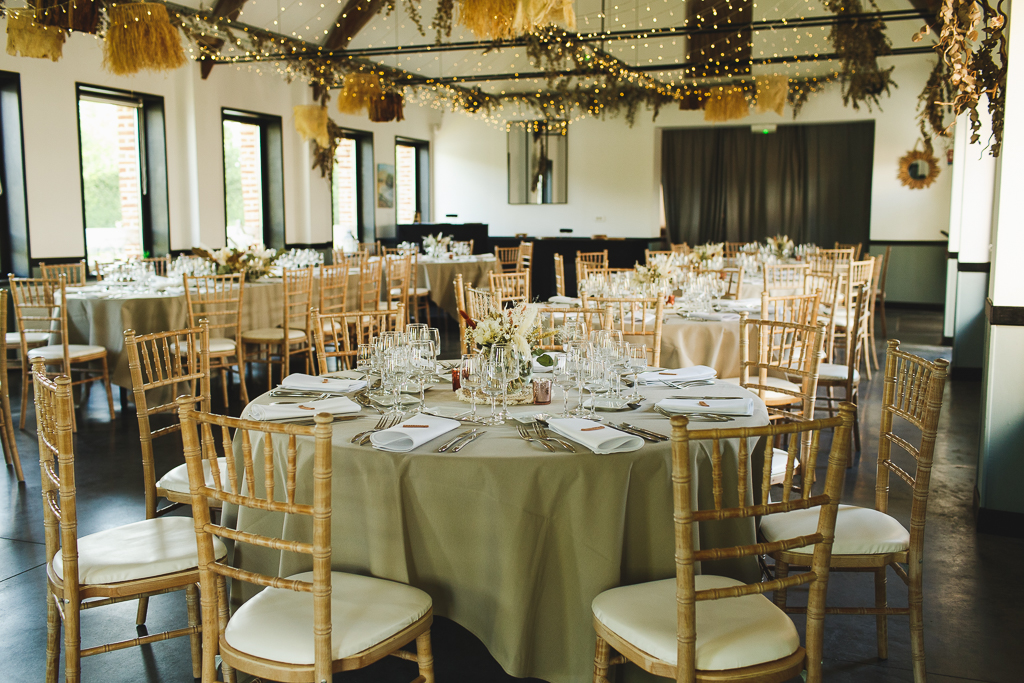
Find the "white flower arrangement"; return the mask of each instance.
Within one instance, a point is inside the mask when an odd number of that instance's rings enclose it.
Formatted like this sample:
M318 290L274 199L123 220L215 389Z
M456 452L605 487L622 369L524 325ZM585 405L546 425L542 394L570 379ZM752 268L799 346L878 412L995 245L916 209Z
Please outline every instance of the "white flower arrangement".
M786 258L793 254L794 248L794 242L786 235L776 235L775 237L766 237L766 243L774 255L778 258Z
M649 265L645 265L635 264L633 278L635 282L642 285L647 284L662 285L668 282L672 276L674 264L674 255L663 257L658 256L654 257Z
M532 357L540 341L540 328L538 322L536 308L520 303L510 309L492 311L479 320L467 319L466 341L469 346L480 346L485 355L492 345L501 343L513 346L523 359Z
M266 274L279 255L276 249L268 248L261 244L254 244L241 250L230 247L226 247L212 251L202 247L193 248L193 253L214 263L217 267L217 274L245 273L246 279L255 279Z
M717 258L723 257L724 253L724 243L706 243L708 244L698 245L693 248L691 252L691 258L698 262L702 262L711 261Z
M436 235L429 234L423 238L423 247L425 252L431 256L435 256L446 252L451 241L451 236L445 236L440 232Z

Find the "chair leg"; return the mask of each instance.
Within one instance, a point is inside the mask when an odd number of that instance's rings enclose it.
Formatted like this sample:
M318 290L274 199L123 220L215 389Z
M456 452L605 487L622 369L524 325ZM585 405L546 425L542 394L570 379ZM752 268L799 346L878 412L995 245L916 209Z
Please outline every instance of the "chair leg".
M195 627L200 625L199 602L199 592L196 584L191 584L185 588L186 603L189 627ZM193 678L200 678L202 675L202 652L201 631L190 634L191 656L192 664Z
M227 368L227 365L220 368L220 374L222 393L222 398L224 406L226 412L229 412L229 395L228 386L230 379L230 373Z
M885 302L883 298L880 302L879 310L881 319L881 323L882 331L883 338L888 339L886 320L885 306Z
M417 636L416 641L418 672L424 683L434 683L434 673L432 649L429 630Z
M102 378L105 388L108 401L108 406L111 422L116 419L111 385L109 377L107 358L105 356L101 358Z
M80 605L67 602L64 607L64 626L65 664L65 683L79 683L81 675L81 662Z
M217 602L218 610L217 619L219 623L218 629L210 629L214 633L211 637L204 631L204 653L210 645L209 660L215 665L214 656L219 650L219 634L224 632L229 618L229 611L227 601L227 591L224 576L217 576ZM222 661L222 678L225 683L235 683L236 678L235 671L226 663ZM215 677L210 679L213 681Z
M149 596L144 596L139 598L139 605L138 603L136 622L137 626L142 626L145 624L148 613Z
M927 678L926 669L924 640L922 570L922 565L919 558L912 558L912 563L908 565L909 612L912 660L914 679L915 683L925 683Z
M249 401L246 384L246 368L243 356L237 356L238 364L237 364L241 395L244 404L247 404Z
M886 576L887 566L874 570L875 608L887 607L886 586ZM876 627L878 658L884 660L888 658L887 639L887 615L880 614L876 616Z
M598 635L596 641L593 683L609 683L608 675L610 664L610 647L606 641Z
M872 369L871 365L870 354L862 352L862 360L864 364L866 376L869 381L872 377ZM862 346L864 348L873 348L873 337L865 330Z
M779 560L775 560L775 579L784 579L788 577L788 563ZM774 592L774 602L779 608L785 610L787 603L788 594L786 589L781 589Z
M2 410L2 418L3 424L0 425L2 442L5 458L9 464L13 464L17 478L19 482L24 482L24 475L17 447L13 425L13 418L11 414L9 398L7 394L6 387L2 387L0 397L0 410Z
M46 683L57 683L59 673L61 636L61 618L54 596L48 586L47 591L47 637L46 660Z
M30 382L30 372L27 364L27 360L23 359L22 366L21 409L20 407L19 429L24 431L28 409L28 395Z

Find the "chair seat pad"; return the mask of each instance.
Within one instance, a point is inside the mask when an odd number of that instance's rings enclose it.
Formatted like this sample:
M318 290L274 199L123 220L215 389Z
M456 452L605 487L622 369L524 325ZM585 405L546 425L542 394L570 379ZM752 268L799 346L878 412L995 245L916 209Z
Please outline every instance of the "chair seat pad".
M423 287L417 287L415 288L409 288L409 295L414 295L418 297L422 297L430 295L430 289Z
M30 344L35 343L46 343L49 341L51 334L47 332L26 332L25 334L26 342ZM5 339L5 343L10 345L19 344L20 346L21 338L21 334L18 332L7 332Z
M818 369L819 381L845 382L848 377L848 366L844 364L824 363L820 363ZM860 382L860 377L858 369L854 369L853 380L855 384Z
M389 294L392 296L401 296L402 294L402 290L403 289L395 287L397 288L393 288L389 289ZM409 290L409 294L413 292L413 290Z
M335 660L354 655L383 641L419 620L430 610L432 603L429 595L415 587L382 579L332 571L331 618L332 622L331 657ZM300 665L314 664L314 604L312 594L277 588L266 588L241 606L229 620L224 635L228 644L239 651L274 661ZM287 577L310 582L314 579L311 571Z
M236 347L235 341L229 338L218 337L209 339L209 350L211 354L221 354L233 352ZM182 344L181 353L187 353L188 349L188 341ZM172 352L178 352L177 343L172 344Z
M156 482L156 487L163 490L186 494L190 494L190 488L186 464L181 464L163 475L160 480ZM222 488L226 489L230 487L226 461L226 457L218 457L218 465L221 477ZM205 475L206 485L210 487L214 487L214 482L210 462L204 459L203 463Z
M198 556L194 523L192 517L162 517L133 523L78 538L79 581L84 584L102 584L122 582L160 576L198 567ZM63 580L63 560L61 552L53 558L53 572ZM214 550L218 559L226 554L226 546L218 539L214 539Z
M788 461L788 453L785 449L773 448L771 470L771 477L770 481L771 485L775 485L784 483L786 472L786 468ZM800 462L798 456L794 461L794 472L798 471Z
M248 331L242 333L242 340L246 342L281 342L284 338L284 328L260 328ZM288 339L291 341L300 341L306 339L305 330L289 328L288 333Z
M800 645L799 636L791 619L763 595L749 595L740 597L696 602L696 669L701 670L721 670L753 666L787 657L797 651ZM677 664L677 621L676 578L610 589L596 597L592 605L595 618L620 637L646 653L673 666ZM697 590L744 585L731 578L711 575L699 575L694 578Z
M784 401L791 403L799 402L802 399L784 393L767 390L766 389L764 399L766 403L776 403ZM800 392L803 388L799 385L781 378L768 376L766 380L766 385L770 387L784 388L790 391ZM727 378L722 381L739 386L740 377ZM757 382L757 377L752 375L750 381ZM752 392L757 393L756 389L750 388Z
M886 514L873 509L839 504L832 555L867 555L900 552L909 550L910 534L897 520ZM760 530L766 540L770 541L815 533L817 529L819 509L817 507L772 515L762 519ZM791 551L809 554L813 552L813 547L807 546Z
M63 347L60 345L48 345L28 350L28 356L30 359L39 357L45 360L57 360L63 358ZM69 344L68 348L69 352L69 356L72 360L78 357L106 354L106 350L103 346L91 345Z

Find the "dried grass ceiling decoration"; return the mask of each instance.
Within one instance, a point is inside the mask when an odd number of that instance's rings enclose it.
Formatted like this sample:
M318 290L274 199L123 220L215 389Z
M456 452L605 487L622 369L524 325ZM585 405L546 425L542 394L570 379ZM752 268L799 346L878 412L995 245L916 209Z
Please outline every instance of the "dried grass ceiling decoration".
M343 86L339 93L337 106L339 113L355 115L367 110L371 101L379 100L384 95L381 79L377 74L352 73L344 76Z
M49 59L55 62L62 58L62 51L66 36L65 30L57 27L41 25L35 21L35 12L31 10L7 10L7 54L14 56L20 55L24 57Z
M115 75L130 75L142 70L163 71L177 69L185 64L186 60L179 32L171 23L165 5L159 3L141 2L139 3L113 4L108 7L109 26L104 41L104 66Z
M403 113L404 99L400 93L394 92L383 93L381 97L370 101L368 105L368 113L370 121L375 122L381 122L400 121L404 120L404 111Z
M516 0L459 0L456 6L458 23L465 27L480 39L487 40L508 40L516 36L513 26L516 16L517 4Z
M756 112L761 113L772 111L782 116L789 91L789 79L785 76L777 75L775 76L761 76L756 79L757 98L756 103Z
M295 128L299 135L306 141L314 141L321 147L327 147L330 143L330 138L328 130L328 111L326 106L316 105L297 105L293 109Z
M560 24L571 30L575 30L577 26L575 12L572 0L518 0L515 16L513 22L513 28L517 35L522 35L550 24Z
M740 119L750 115L749 106L744 89L739 86L726 86L711 89L704 106L704 120L710 122L723 122Z

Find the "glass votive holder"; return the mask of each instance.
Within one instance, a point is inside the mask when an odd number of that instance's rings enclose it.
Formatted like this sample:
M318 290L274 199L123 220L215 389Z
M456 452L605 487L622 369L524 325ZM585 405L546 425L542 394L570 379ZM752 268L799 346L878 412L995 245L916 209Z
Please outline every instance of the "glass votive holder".
M533 381L533 389L534 403L537 405L547 405L551 403L552 397L552 380L545 378L535 378Z

